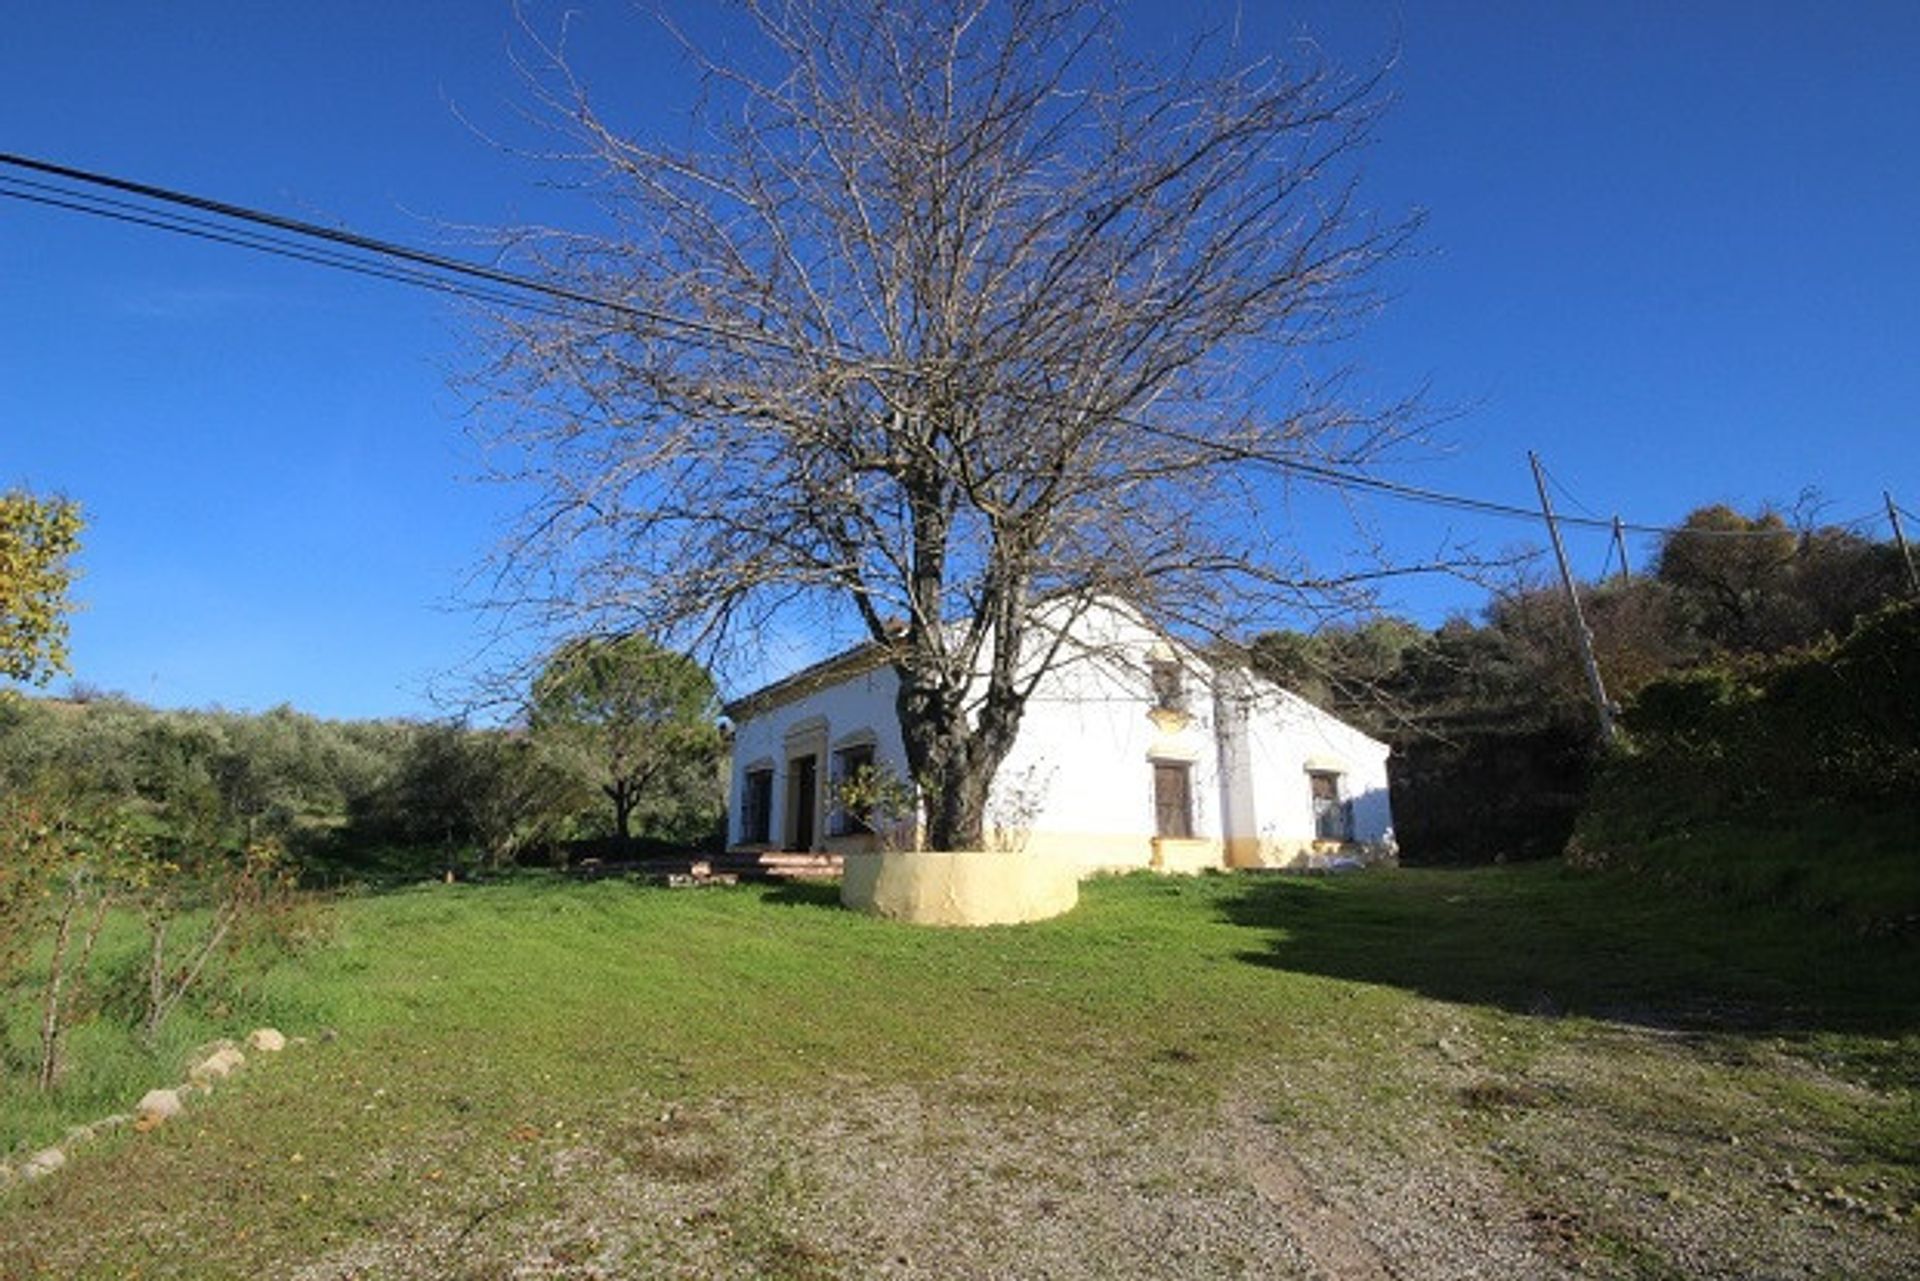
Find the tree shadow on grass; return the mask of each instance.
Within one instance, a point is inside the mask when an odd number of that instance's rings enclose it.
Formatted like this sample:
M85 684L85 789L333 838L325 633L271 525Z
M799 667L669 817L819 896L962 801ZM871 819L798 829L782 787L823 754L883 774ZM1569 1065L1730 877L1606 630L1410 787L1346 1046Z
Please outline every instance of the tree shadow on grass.
M838 882L786 880L777 882L763 894L763 901L772 905L798 907L830 908L836 911L843 910Z
M1573 871L1558 863L1470 870L1412 869L1338 877L1252 876L1221 908L1227 922L1267 934L1262 946L1238 954L1253 965L1397 987L1441 1000L1544 1016L1579 1015L1680 1032L1804 1033L1826 1031L1892 1036L1920 1033L1920 956L1910 941L1856 937L1804 915L1677 894L1642 880Z

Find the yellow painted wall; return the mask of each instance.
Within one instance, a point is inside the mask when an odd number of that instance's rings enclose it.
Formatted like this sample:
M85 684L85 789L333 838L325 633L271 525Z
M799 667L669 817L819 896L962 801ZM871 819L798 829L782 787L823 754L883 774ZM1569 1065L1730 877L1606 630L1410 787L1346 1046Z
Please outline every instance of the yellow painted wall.
M1224 863L1227 867L1239 869L1308 869L1325 866L1340 858L1354 858L1368 866L1397 866L1397 850L1388 844L1346 843L1306 840L1245 838L1231 838L1226 842Z
M1039 856L977 851L949 852L856 853L845 856L840 898L845 906L877 915L913 923L948 926L974 926L1031 922L1063 914L1078 904L1078 869L1066 861Z

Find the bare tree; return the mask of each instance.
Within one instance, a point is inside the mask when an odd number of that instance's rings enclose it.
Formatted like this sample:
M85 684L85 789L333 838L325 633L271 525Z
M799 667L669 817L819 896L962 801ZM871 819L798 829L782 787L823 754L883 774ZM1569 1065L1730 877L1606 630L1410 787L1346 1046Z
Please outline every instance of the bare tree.
M635 630L716 655L787 611L825 605L851 610L899 674L899 721L932 848L979 847L988 791L1038 675L1029 611L1037 600L1120 594L1163 621L1225 628L1280 614L1326 589L1275 534L1283 464L1358 465L1397 440L1406 415L1347 406L1320 350L1374 304L1366 277L1405 243L1412 221L1375 222L1356 206L1353 160L1381 106L1378 77L1344 77L1304 47L1299 65L1202 39L1170 65L1127 57L1112 9L1068 0L749 0L743 15L758 44L717 59L682 39L705 81L690 146L652 140L616 126L572 70L563 38L542 44L537 84L604 219L597 233L520 229L512 245L568 289L619 305L505 319L484 382L504 399L493 439L502 474L537 484L540 495L498 566L501 598L564 630Z

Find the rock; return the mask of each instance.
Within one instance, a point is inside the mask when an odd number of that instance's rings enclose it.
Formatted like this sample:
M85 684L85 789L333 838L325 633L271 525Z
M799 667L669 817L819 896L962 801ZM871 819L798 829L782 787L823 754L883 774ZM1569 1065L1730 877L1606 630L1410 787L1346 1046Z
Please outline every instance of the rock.
M264 1027L253 1030L246 1039L246 1046L251 1050L268 1053L277 1053L285 1049L288 1043L286 1037L275 1028Z
M170 1089L153 1089L144 1094L135 1109L135 1128L143 1133L182 1113L183 1107L178 1091Z
M245 1056L238 1049L227 1047L216 1051L190 1069L188 1078L197 1085L225 1079L245 1064Z
M58 1148L47 1148L31 1156L22 1167L21 1175L24 1179L31 1180L41 1178L58 1170L66 1164L66 1155Z
M70 1146L97 1138L100 1134L127 1124L130 1119L126 1114L112 1114L92 1122L74 1127L68 1130L62 1142L64 1146Z

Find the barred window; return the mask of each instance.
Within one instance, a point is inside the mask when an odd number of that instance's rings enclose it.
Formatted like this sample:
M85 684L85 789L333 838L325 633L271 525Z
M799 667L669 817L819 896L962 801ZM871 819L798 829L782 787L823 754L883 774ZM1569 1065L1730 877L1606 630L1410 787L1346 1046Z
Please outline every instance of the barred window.
M774 773L771 768L750 769L745 773L741 813L741 842L746 843L770 843L771 802Z
M1184 713L1187 709L1187 697L1183 673L1179 662L1155 659L1149 664L1156 709Z
M1353 839L1352 802L1342 796L1342 775L1329 771L1314 771L1309 774L1316 840L1349 842Z

